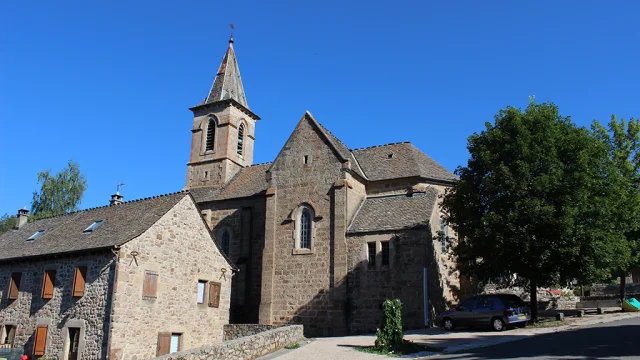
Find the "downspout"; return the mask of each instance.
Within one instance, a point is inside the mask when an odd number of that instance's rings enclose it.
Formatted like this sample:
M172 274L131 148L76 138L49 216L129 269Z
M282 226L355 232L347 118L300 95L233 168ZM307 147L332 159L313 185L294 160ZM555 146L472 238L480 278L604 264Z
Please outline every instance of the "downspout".
M113 284L112 288L111 299L111 303L109 313L109 320L106 345L107 349L106 354L106 360L110 359L112 331L113 325L114 308L117 283L117 279L119 267L119 261L120 255L119 250L119 246L115 245L111 251L113 252L115 256Z

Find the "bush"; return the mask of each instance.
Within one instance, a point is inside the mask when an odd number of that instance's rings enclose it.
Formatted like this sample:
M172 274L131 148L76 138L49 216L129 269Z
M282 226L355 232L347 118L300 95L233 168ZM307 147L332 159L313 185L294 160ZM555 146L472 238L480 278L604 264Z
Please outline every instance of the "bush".
M401 314L401 309L402 305L399 299L395 299L391 300L385 300L383 304L383 309L380 327L377 329L377 338L375 342L375 349L382 352L398 352L402 350L403 342L403 334Z

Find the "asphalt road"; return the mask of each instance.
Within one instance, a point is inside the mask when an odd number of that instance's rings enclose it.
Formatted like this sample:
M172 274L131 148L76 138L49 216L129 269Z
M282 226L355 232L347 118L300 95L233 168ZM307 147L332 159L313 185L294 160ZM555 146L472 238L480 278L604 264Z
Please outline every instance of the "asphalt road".
M525 339L468 351L463 353L439 356L435 359L608 359L640 359L640 318L635 318L580 328L574 330L535 336Z

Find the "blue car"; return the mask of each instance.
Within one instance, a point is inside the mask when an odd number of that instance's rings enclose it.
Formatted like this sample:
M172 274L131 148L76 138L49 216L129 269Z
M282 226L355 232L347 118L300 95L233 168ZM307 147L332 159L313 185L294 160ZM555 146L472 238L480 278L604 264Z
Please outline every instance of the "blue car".
M521 298L515 295L507 294L491 294L489 295L480 295L472 297L464 301L455 308L442 313L439 317L439 322L445 329L450 331L457 327L483 327L488 326L497 331L502 331L508 326L526 327L527 322L531 320L530 309Z

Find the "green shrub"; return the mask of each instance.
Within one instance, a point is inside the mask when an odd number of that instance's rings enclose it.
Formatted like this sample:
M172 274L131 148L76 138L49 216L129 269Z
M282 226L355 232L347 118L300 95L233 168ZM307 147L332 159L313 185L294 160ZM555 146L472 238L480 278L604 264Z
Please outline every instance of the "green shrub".
M402 305L399 299L394 299L390 300L385 300L383 304L383 309L380 327L377 330L377 338L375 342L375 349L384 352L396 352L401 351L403 344L403 334L401 314L401 309Z

